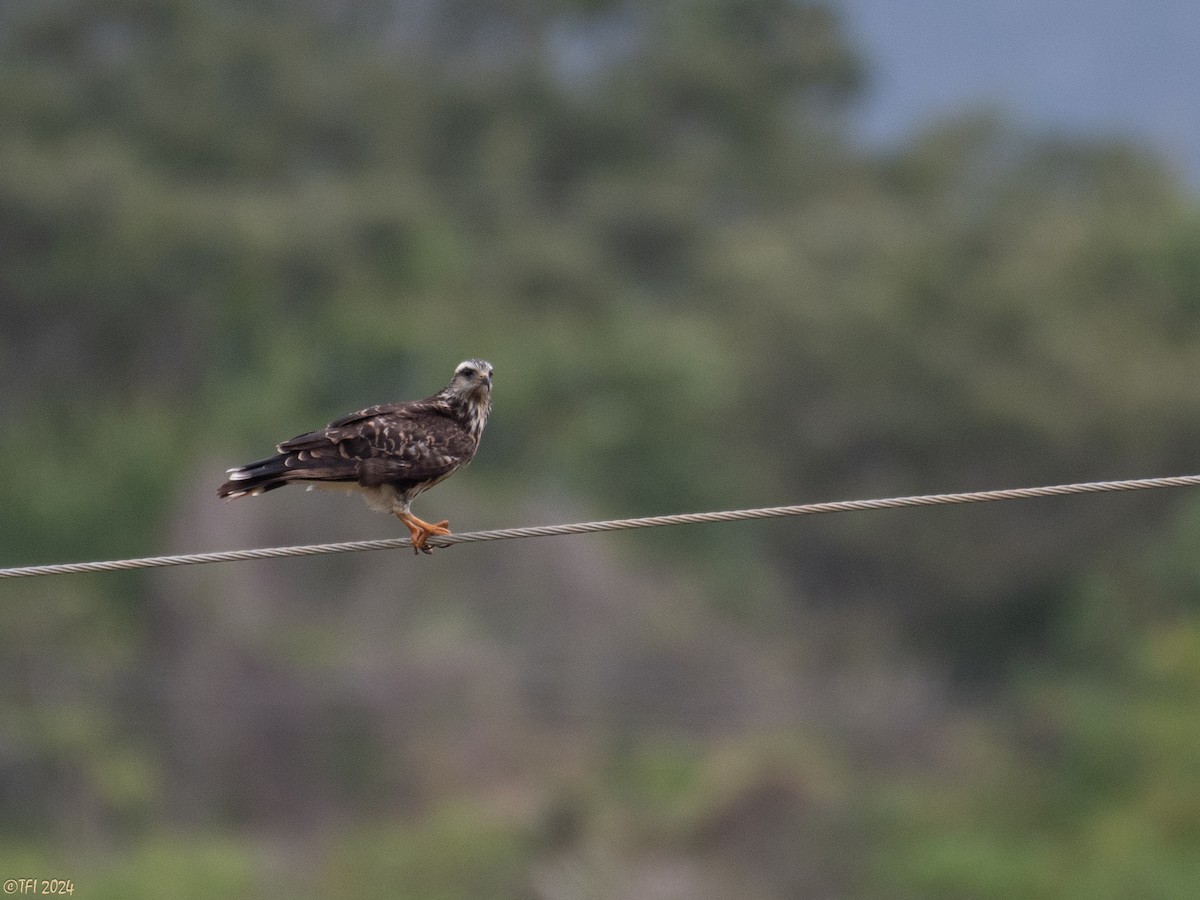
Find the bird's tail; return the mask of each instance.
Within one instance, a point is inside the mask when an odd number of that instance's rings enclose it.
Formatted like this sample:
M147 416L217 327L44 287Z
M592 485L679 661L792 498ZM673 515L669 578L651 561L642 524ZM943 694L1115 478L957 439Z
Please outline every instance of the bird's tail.
M280 454L275 456L249 463L243 466L228 470L228 480L218 488L218 496L227 499L234 499L245 496L254 496L286 485L296 473L286 466L287 454Z

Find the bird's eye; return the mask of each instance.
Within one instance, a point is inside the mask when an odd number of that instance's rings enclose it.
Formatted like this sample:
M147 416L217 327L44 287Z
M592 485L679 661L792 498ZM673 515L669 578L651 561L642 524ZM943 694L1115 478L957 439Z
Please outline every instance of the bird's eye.
M466 378L472 378L476 373L475 369L468 367L463 367L458 370L460 375Z

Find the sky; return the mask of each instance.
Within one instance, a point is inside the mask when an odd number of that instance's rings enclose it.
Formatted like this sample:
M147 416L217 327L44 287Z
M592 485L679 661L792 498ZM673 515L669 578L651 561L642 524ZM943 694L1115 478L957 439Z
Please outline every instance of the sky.
M991 0L839 0L849 31L870 65L871 83L859 122L863 138L876 145L898 141L940 117L973 109L997 109L1034 128L1131 138L1149 146L1183 172L1192 184L1200 187L1200 0Z

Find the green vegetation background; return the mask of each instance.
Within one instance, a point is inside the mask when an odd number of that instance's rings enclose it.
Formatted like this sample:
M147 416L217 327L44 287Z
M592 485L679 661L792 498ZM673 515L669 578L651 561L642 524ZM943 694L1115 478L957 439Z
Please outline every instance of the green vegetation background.
M846 123L869 72L828 5L774 0L484 2L343 0L9 0L0 6L0 516L4 565L395 535L396 525L349 500L287 491L253 503L219 504L213 493L224 469L354 407L432 392L462 357L482 355L497 365L496 412L475 466L417 504L465 529L626 515L1195 472L1200 431L1200 214L1180 176L1134 145L1023 132L989 115L940 122L886 155L854 147ZM782 897L1163 898L1191 896L1200 878L1200 500L1183 491L479 546L414 560L402 553L4 583L0 595L0 877L71 878L83 898L236 897Z

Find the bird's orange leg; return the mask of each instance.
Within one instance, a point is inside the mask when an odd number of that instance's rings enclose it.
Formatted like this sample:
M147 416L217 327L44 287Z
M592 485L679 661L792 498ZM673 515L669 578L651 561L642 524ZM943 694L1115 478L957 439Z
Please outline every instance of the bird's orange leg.
M448 520L444 520L438 523L428 523L406 512L396 512L397 517L403 522L410 531L412 544L414 548L414 553L422 552L430 555L433 549L426 546L426 542L431 535L448 535L452 533L448 527Z

